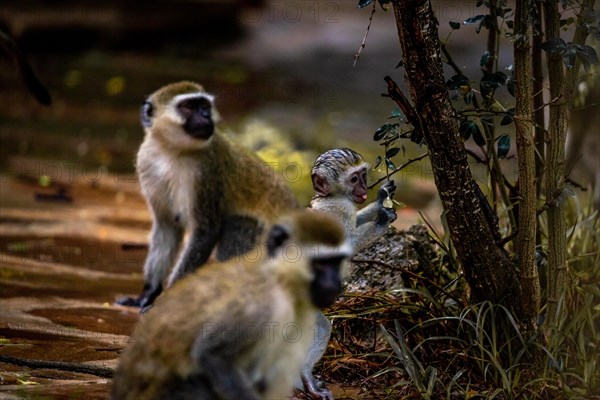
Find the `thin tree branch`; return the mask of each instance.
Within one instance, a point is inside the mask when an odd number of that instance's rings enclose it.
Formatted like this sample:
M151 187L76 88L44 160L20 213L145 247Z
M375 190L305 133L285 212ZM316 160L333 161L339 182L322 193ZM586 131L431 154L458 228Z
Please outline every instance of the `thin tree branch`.
M362 52L366 46L366 42L370 29L372 22L376 9L376 2L373 2L373 8L370 16L368 25L362 42L359 48L355 54L354 57L353 67L355 67L360 57Z
M393 171L386 176L379 179L375 182L367 187L367 188L371 189L383 181L387 179L391 176L405 168L411 164L417 161L421 160L429 155L430 154L426 153L422 155L412 159L399 166Z

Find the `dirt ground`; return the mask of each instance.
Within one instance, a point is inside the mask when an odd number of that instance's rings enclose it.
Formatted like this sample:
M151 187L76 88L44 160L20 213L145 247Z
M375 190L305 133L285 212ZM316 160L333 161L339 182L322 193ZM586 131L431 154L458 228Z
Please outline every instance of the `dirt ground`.
M71 362L114 368L121 350L125 347L139 317L137 309L114 305L115 298L125 294L136 294L142 286L141 268L147 252L147 234L150 227L150 217L134 176L115 176L99 173L92 176L90 172L71 170L67 163L51 163L30 159L14 159L10 171L1 175L0 208L0 355L37 360ZM73 399L106 399L110 388L110 379L87 374L43 368L32 368L0 362L0 398ZM356 389L333 387L336 398L355 398ZM54 168L52 184L47 185L39 170L48 170ZM399 222L416 218L415 211L400 211Z
M137 292L141 284L140 266L146 254L145 241L150 222L145 204L138 194L136 184L110 177L89 181L78 177L43 188L36 182L16 173L2 175L0 219L0 355L31 359L85 363L114 368L120 350L125 346L139 315L136 310L113 305L115 298L120 294ZM34 369L2 363L0 367L0 398L37 398L42 399L77 398L94 399L107 398L110 380L91 375L47 369Z

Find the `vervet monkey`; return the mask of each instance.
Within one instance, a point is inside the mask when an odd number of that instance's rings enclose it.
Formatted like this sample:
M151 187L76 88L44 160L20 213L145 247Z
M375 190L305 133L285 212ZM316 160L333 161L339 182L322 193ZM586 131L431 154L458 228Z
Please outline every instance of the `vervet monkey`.
M142 193L150 208L153 220L148 254L144 267L144 288L137 298L124 297L116 301L120 304L148 308L161 292L165 283L169 286L184 275L206 263L213 249L217 247L216 258L221 261L247 252L263 239L269 226L282 211L297 208L297 200L285 183L258 157L232 142L214 128L218 118L213 96L197 83L185 81L164 86L146 99L141 108L141 122L145 131L145 138L138 152L136 166ZM186 232L189 236L185 245L181 246Z
M367 198L367 175L368 165L359 153L347 148L331 149L320 155L316 160L311 173L315 195L310 204L310 208L334 215L344 226L345 232L351 240L355 253L365 247L386 232L390 223L396 219L396 214L391 200L396 189L395 182L391 180L382 185L378 192L378 196L376 200L364 208L357 212L356 205L364 203Z
M174 284L142 318L121 358L114 376L112 399L193 399L284 399L289 396L304 364L305 356L313 342L314 326L322 308L332 304L342 290L342 267L352 252L341 225L330 216L313 211L296 211L286 215L270 230L266 244L251 261L248 255L237 260L207 265Z
M361 155L350 149L342 148L327 151L318 157L313 167L311 175L314 189L316 193L310 204L310 209L321 211L330 214L343 224L346 236L351 240L354 254L387 232L390 223L396 219L396 214L392 206L391 200L396 188L393 180L386 182L379 190L377 200L367 206L357 213L355 204L363 204L367 198L367 173L368 165L363 159ZM303 375L304 388L314 397L333 398L331 392L315 379L305 381L304 376L312 376L312 371L325 352L331 335L331 322L320 312L316 331L318 335L307 357Z

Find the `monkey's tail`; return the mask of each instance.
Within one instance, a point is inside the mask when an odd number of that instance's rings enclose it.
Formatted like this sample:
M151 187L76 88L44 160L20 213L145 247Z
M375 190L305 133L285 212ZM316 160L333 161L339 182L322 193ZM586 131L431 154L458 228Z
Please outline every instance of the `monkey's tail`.
M0 362L16 365L30 367L28 368L53 369L74 372L83 373L107 378L111 378L115 371L111 368L78 363L55 361L50 361L31 359L20 358L3 355L0 355Z

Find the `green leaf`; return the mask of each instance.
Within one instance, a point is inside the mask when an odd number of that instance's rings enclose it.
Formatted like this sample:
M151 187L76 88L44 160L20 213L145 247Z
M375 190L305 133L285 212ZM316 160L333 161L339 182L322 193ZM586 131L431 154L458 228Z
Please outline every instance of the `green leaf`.
M486 16L482 14L476 16L470 17L465 20L464 20L463 24L468 25L474 24L479 22L483 20L485 17Z
M575 45L576 50L577 54L582 60L584 62L585 62L589 64L598 64L599 62L597 54L594 48L590 46L586 45Z
M460 29L461 24L459 22L449 21L449 23L450 27L454 30L456 30Z
M400 125L396 123L392 124L390 123L386 123L376 130L375 134L374 135L373 140L378 141L384 138L388 132L392 131L394 129Z
M392 161L387 158L386 157L385 161L388 169L393 170L395 170L395 165Z
M419 129L416 128L411 131L410 138L411 142L421 145L423 143L424 137L422 133Z
M567 47L566 43L562 38L558 37L549 40L545 42L540 45L541 49L551 54L561 54L565 51Z
M568 44L566 50L562 53L563 61L564 65L569 69L572 69L574 66L576 61L577 51L576 47L571 43Z
M511 78L508 78L507 83L506 82L508 92L514 97L515 95L515 85L514 80L511 76Z
M377 156L373 167L374 170L378 168L377 167L381 164L382 160L383 160L381 156Z
M506 114L502 119L500 123L501 126L507 125L513 122L513 116L509 114Z
M480 146L484 146L486 143L486 141L482 134L478 124L474 122L474 126L472 129L472 136L476 144Z
M397 148L391 148L386 151L385 157L389 159L393 157L399 153L400 149L400 148L395 147Z
M498 158L502 159L505 158L508 153L510 149L510 136L506 134L500 137L497 142L497 152Z
M465 119L460 122L459 128L459 132L465 141L469 139L475 129L479 129L476 124L475 122Z
M359 0L357 7L360 9L366 7L371 4L374 0Z
M484 65L488 64L488 63L492 57L491 53L487 50L483 53L483 54L480 60L480 66L484 66Z
M396 118L396 117L400 118L404 116L404 115L400 109L398 108L394 108L391 113L389 118Z
M468 84L469 84L469 80L466 76L461 74L459 74L452 76L446 83L449 90L455 90L459 88Z
M498 71L491 74L485 74L482 78L480 82L480 90L483 97L486 98L490 95L493 90L505 84L507 80L507 76L502 72Z
M504 85L506 82L508 78L506 74L500 71L497 71L492 74L493 78L497 84L502 85Z
M496 19L494 18L490 15L485 15L485 16L477 28L476 31L478 33L480 32L482 27L484 27L488 29L493 29L497 28Z

